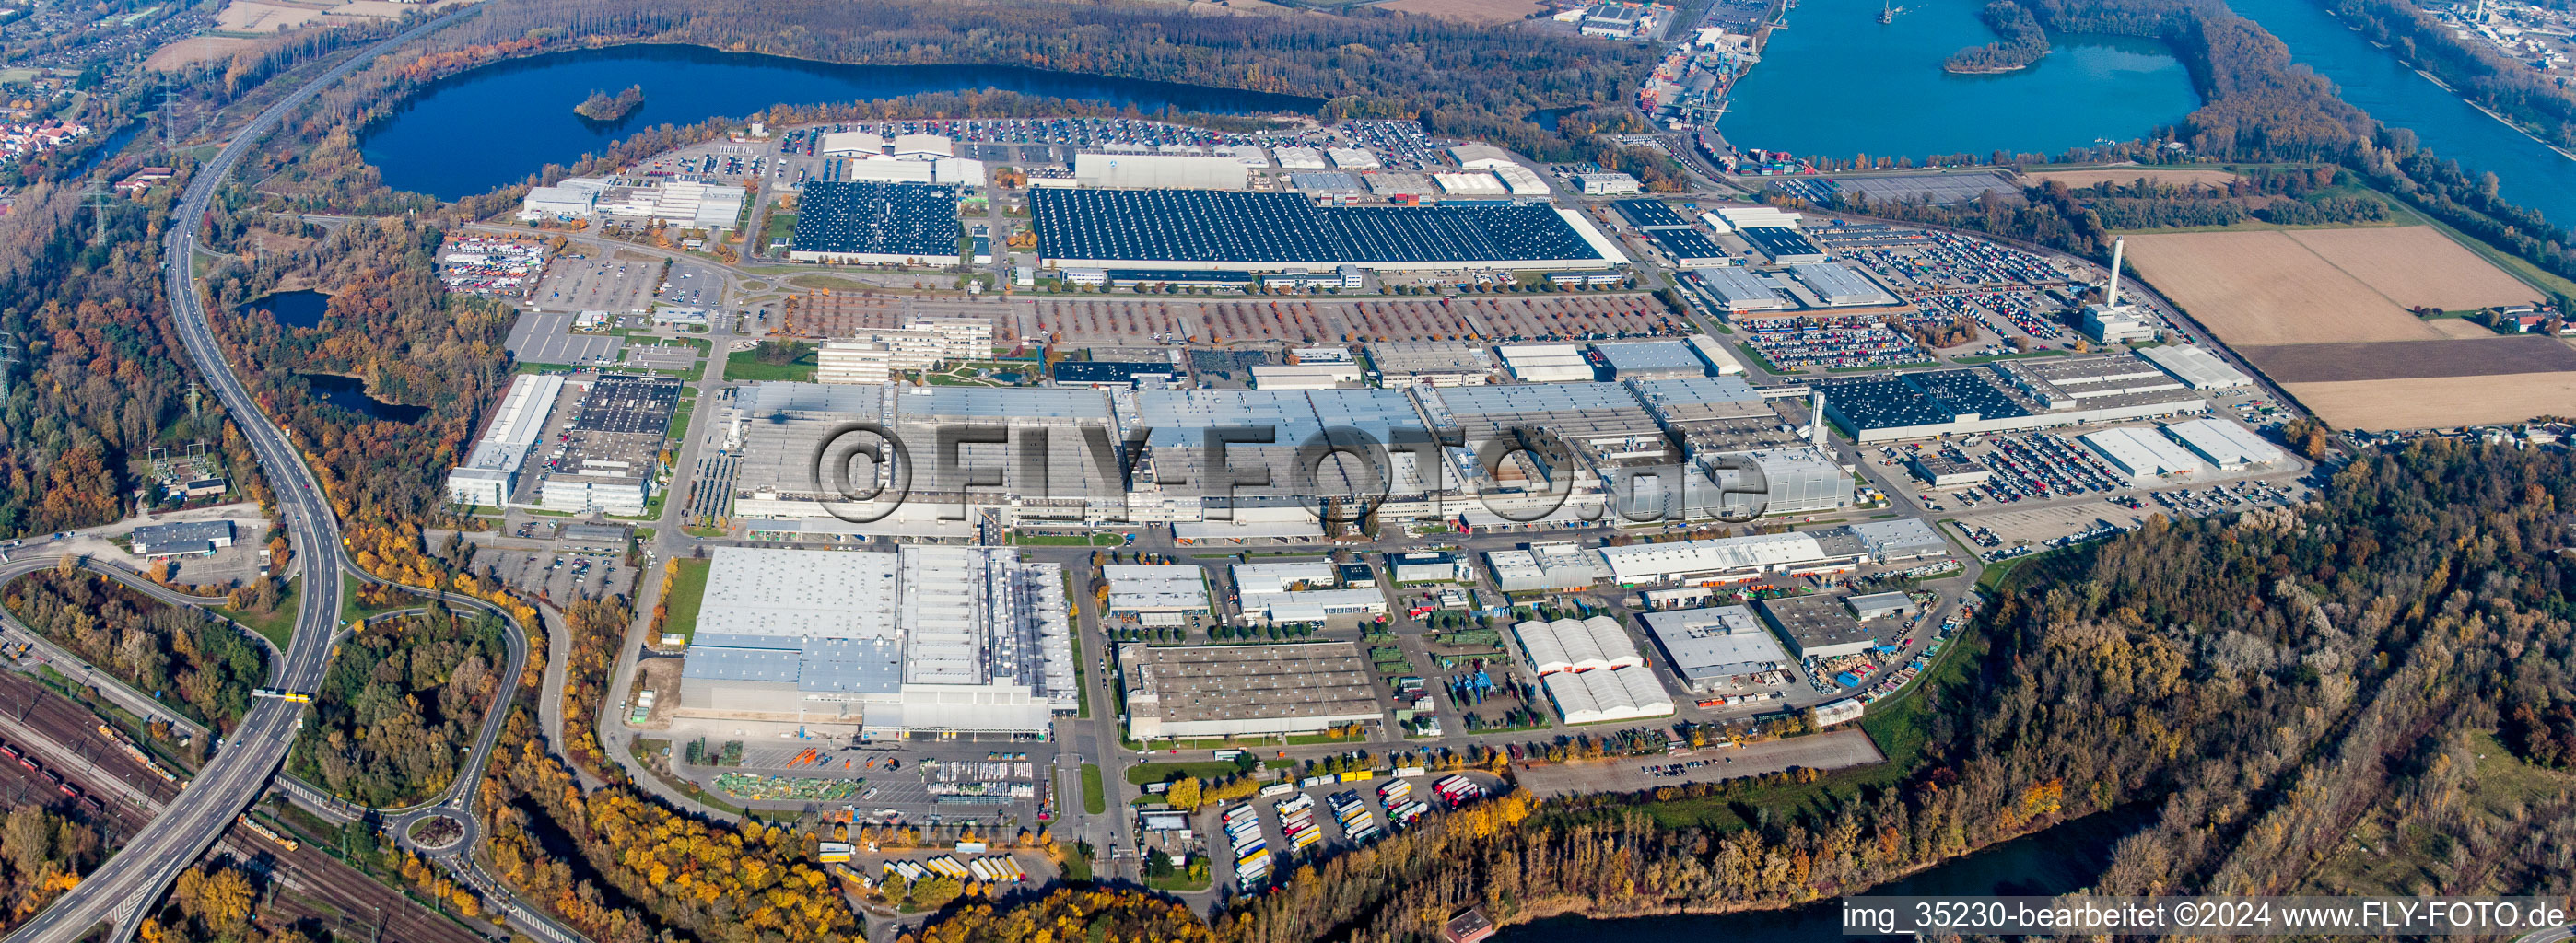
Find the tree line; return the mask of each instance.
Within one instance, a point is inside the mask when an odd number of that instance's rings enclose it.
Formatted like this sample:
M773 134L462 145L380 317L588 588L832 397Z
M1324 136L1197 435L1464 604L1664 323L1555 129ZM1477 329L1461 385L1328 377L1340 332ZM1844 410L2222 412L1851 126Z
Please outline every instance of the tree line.
M251 692L265 680L265 656L240 630L188 608L165 604L96 573L67 566L27 575L6 588L7 608L31 629L141 692L159 692L182 713L218 732L230 730L248 710Z

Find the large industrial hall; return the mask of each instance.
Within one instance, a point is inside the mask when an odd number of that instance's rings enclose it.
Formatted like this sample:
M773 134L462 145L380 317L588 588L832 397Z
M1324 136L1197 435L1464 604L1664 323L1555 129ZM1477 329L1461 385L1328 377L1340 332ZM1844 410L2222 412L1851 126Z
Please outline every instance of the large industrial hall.
M952 732L1042 734L1056 715L1074 713L1078 704L1061 566L1019 561L1011 550L907 545L894 554L723 547L716 550L681 676L681 718L852 725L874 733Z

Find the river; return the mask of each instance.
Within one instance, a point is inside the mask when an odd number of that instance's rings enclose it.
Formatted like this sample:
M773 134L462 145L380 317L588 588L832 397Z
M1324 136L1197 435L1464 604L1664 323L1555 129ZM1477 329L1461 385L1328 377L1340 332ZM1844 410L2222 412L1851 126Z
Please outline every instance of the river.
M2560 228L2576 225L2576 162L2478 109L2422 75L2400 64L2393 52L2377 47L2327 14L2316 0L2227 0L2234 11L2259 23L2284 42L2295 60L2336 83L2343 99L2385 124L2414 131L2422 145L2470 169L2497 174L2503 198L2537 210Z
M2200 105L2184 66L2157 42L2116 37L2057 35L2052 52L2030 69L1994 75L1957 75L1942 71L1943 59L1963 47L1993 42L1997 36L1976 17L1983 0L1900 0L1905 10L1884 26L1866 0L1802 0L1786 15L1789 28L1773 32L1758 64L1738 82L1718 130L1736 147L1783 150L1806 157L1909 156L2006 151L2053 155L2103 139L2129 140L2176 121Z
M517 183L548 163L567 165L645 127L751 115L776 104L819 104L893 98L925 93L994 90L1128 106L1149 114L1165 109L1232 114L1315 111L1320 101L1294 96L1006 67L972 66L855 66L686 46L635 45L541 55L475 68L432 84L363 136L361 152L393 188L453 199ZM644 103L622 119L596 123L572 111L594 90L614 92L641 84Z
M2143 810L2106 813L2060 825L1976 852L1906 878L1866 891L1870 895L2056 895L2089 886L2108 867L2111 850L2118 840L2147 820ZM1605 935L1626 943L1820 943L1866 939L1843 935L1838 901L1830 899L1795 909L1712 915L1651 917L1600 920L1578 917L1551 918L1504 930L1495 937L1495 943L1594 943Z

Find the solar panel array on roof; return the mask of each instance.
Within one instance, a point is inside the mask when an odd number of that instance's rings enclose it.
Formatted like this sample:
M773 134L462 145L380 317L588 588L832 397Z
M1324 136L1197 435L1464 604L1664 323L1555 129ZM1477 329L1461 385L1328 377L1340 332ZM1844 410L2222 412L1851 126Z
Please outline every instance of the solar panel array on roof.
M1726 258L1726 253L1704 234L1692 229L1655 229L1647 231L1657 245L1679 265L1696 266L1711 264Z
M1598 253L1552 208L1542 205L1503 207L1319 207L1295 194L1165 190L1041 190L1032 193L1033 222L1040 237L1040 255L1053 259L1215 263L1308 263L1313 264L1597 259Z
M1977 370L1948 370L1889 377L1854 377L1820 381L1815 385L1825 393L1829 409L1860 430L1895 428L1949 423L1970 412L1986 420L2030 415L2029 410L1994 386Z
M880 255L951 259L958 254L957 189L949 186L861 181L810 181L804 184L799 201L792 247L797 252Z
M612 374L600 377L581 401L573 427L578 431L621 433L659 433L667 431L682 383L678 378Z
M1622 216L1641 229L1676 228L1687 228L1690 224L1677 214L1668 203L1652 199L1632 199L1616 201L1612 205Z
M1826 254L1824 250L1794 229L1783 227L1751 227L1737 230L1740 235L1775 262L1788 263L1804 261L1822 261Z

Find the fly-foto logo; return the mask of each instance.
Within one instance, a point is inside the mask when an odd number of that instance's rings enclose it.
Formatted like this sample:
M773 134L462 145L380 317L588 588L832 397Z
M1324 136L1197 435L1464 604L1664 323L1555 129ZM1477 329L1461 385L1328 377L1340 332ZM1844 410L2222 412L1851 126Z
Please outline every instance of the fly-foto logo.
M1203 520L1229 522L1246 503L1294 504L1325 525L1357 524L1399 499L1415 504L1426 517L1445 518L1475 508L1518 525L1550 521L1644 525L1713 519L1734 524L1757 520L1767 512L1771 485L1758 462L1742 455L1720 455L1694 463L1598 461L1546 427L1504 427L1472 440L1458 429L1323 427L1290 442L1276 425L1210 426L1168 437L1137 427L1117 441L1101 425L1070 428L984 424L890 427L856 420L834 427L817 441L809 458L807 489L834 518L861 524L882 520L916 499L938 502L938 520L966 521L980 489L987 503L1079 493L1086 498L1117 498L1138 489L1137 471L1152 455L1152 489L1196 497ZM1054 447L1059 437L1072 439L1078 467L1067 467ZM914 493L924 469L936 486ZM1660 441L1646 453L1670 450Z

